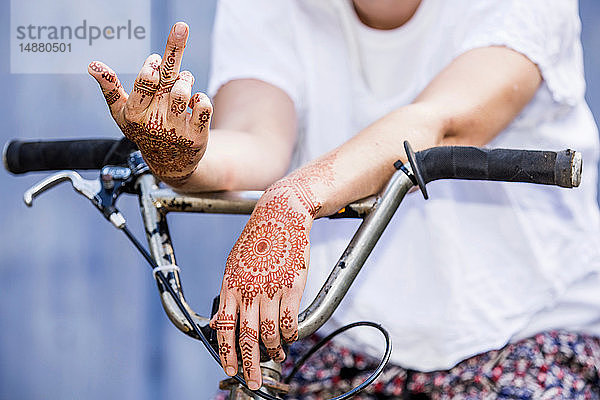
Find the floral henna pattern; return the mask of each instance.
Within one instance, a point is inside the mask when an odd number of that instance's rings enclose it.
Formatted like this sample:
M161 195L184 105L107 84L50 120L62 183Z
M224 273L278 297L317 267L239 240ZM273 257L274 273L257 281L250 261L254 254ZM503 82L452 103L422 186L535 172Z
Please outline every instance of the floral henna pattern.
M322 159L317 160L298 170L272 185L267 191L282 189L287 189L293 192L309 213L314 218L323 205L316 199L311 187L314 183L323 183L330 186L333 183L334 177L333 165L337 156L336 152L333 153Z
M266 319L260 322L260 332L262 337L267 339L273 337L276 333L275 329L276 329L274 320Z
M280 319L280 325L282 329L289 331L294 327L294 319L291 314L290 308L286 308L283 315ZM290 335L286 337L284 335L284 340L288 342L292 342L296 341L298 337L298 332L296 328Z
M284 314L281 318L280 321L280 325L283 329L288 330L292 329L294 320L288 307L284 310Z
M236 289L240 293L242 302L248 307L258 295L263 294L273 299L276 293L285 287L292 288L295 278L299 275L301 270L306 269L304 257L304 252L308 242L305 224L308 217L301 213L293 211L289 206L287 197L280 195L274 197L263 205L257 206L250 221L246 226L230 255L226 267L226 279L229 289Z
M252 368L252 350L255 345L258 344L258 332L252 328L248 327L248 321L244 320L240 329L239 335L240 351L242 355L243 361L243 367L246 373L248 377Z
M137 144L145 159L152 167L154 172L163 177L167 176L170 179L181 179L189 174L189 169L197 164L198 160L199 148L194 148L194 142L176 134L175 128L167 129L164 125L164 120L162 116L159 117L158 111L146 122L141 123L129 122L124 124L121 128L125 136ZM183 175L168 176L170 175L185 172Z
M172 103L170 109L172 113L176 115L180 115L182 113L187 110L187 105L185 101L180 97L177 97L172 99Z
M219 346L219 353L221 356L225 364L226 362L227 364L228 356L231 351L231 346L227 343L221 343Z
M206 110L202 112L199 117L200 126L201 130L204 130L210 118L210 111L208 110Z

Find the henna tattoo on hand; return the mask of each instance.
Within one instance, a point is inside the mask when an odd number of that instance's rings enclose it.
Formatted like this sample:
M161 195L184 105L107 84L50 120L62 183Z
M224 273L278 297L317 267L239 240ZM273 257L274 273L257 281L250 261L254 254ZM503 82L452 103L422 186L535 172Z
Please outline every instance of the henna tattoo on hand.
M204 110L199 116L200 127L202 131L204 131L208 122L210 118L210 114L211 114L209 110Z
M252 350L254 346L258 344L258 335L257 331L249 327L248 326L248 321L244 320L240 329L239 337L240 349L242 355L243 361L243 367L246 373L248 377L252 368Z
M177 50L177 46L173 46L166 57L164 63L160 69L160 88L155 94L160 95L170 92L177 78L174 74L174 68L176 59L175 55Z
M304 206L312 217L314 218L318 212L323 206L316 198L311 188L312 185L319 182L328 185L333 184L334 176L333 165L337 156L337 152L333 152L325 158L319 159L296 171L272 185L266 192L281 189L286 189L294 193L298 199Z
M231 351L231 346L227 343L221 343L219 346L219 352L223 359L224 363L227 363L227 358Z
M276 293L285 287L292 288L295 278L300 275L300 271L306 269L304 257L304 252L308 242L306 227L307 216L303 214L292 210L288 203L288 198L282 195L277 195L263 205L257 206L250 221L246 226L228 259L225 278L229 289L236 289L241 296L242 303L248 307L258 295L263 294L273 299Z
M182 113L187 110L187 105L185 101L180 97L176 97L172 99L171 109L170 107L170 109L172 113L176 115L180 115Z
M291 316L291 312L288 307L284 310L284 314L281 318L280 321L280 325L283 329L288 330L292 329L293 323L293 317Z
M140 123L130 122L124 124L121 128L125 136L137 144L145 159L156 174L169 179L181 179L188 176L190 168L195 168L199 160L200 148L196 148L192 140L177 135L174 128L169 129L165 128L163 117L158 115L158 111L152 114L147 122Z
M294 326L294 319L291 314L290 308L286 308L283 315L280 320L280 326L285 330L291 330ZM294 331L288 336L283 335L286 342L293 342L297 340L298 336L298 330L294 328Z
M101 77L108 82L113 84L116 86L110 90L106 90L101 87L102 92L105 98L108 105L110 106L114 103L121 98L120 89L122 86L119 80L114 72L108 69L100 63L93 61L89 66L93 71L101 73Z
M263 339L267 339L272 337L275 336L276 332L275 330L276 328L274 320L268 319L266 319L260 322L260 332Z
M267 352L270 358L276 360L280 359L279 353L282 349L281 343L275 347L266 347Z
M217 315L217 318L214 324L214 329L217 331L230 331L235 329L236 322L234 314L227 314L224 312L222 312Z
M145 79L139 79L134 82L134 86L133 91L141 95L140 102L140 105L146 96L152 96L158 88L159 84L149 80Z

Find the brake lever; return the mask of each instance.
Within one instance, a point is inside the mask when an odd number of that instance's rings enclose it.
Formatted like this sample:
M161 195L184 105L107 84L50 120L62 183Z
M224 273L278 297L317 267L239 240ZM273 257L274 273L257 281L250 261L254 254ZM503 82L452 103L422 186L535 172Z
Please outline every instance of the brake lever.
M25 192L23 197L25 204L30 208L33 204L33 199L37 197L42 193L52 188L65 181L70 181L75 191L76 191L93 202L100 190L100 184L99 180L89 180L82 178L76 171L61 171L44 179L30 188Z
M130 168L107 166L102 168L100 178L95 180L90 180L82 178L80 174L74 171L61 171L41 181L27 190L24 194L24 202L30 208L33 204L33 199L37 197L42 193L65 181L69 181L75 191L87 198L116 228L120 229L125 226L126 220L114 205L123 187L129 180L131 176L131 172Z

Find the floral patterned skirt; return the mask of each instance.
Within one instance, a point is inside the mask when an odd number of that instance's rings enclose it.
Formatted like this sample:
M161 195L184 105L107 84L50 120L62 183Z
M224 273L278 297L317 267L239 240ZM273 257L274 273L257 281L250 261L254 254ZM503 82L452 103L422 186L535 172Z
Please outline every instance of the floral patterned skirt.
M560 331L549 331L506 346L502 349L481 354L465 360L449 370L424 373L407 370L398 366L389 365L375 382L353 399L360 400L409 399L600 399L600 338ZM292 390L286 399L305 400L323 400L337 396L361 383L376 367L379 361L363 354L356 354L334 342L328 344L310 358L297 374L292 382ZM319 339L313 337L292 345L288 359L284 365L284 375L292 369L294 360L306 353Z
M463 399L600 399L600 338L561 331L549 331L508 345L501 349L484 353L465 360L449 370L425 373L409 370L389 364L377 380L353 399L362 400L410 399L414 400ZM291 391L285 400L324 400L335 397L357 386L369 376L378 364L379 360L354 352L334 342L330 342L313 355L301 368L291 382ZM284 377L292 370L294 361L298 359L319 341L320 337L314 336L291 345L284 367ZM225 393L219 393L216 399L226 399Z

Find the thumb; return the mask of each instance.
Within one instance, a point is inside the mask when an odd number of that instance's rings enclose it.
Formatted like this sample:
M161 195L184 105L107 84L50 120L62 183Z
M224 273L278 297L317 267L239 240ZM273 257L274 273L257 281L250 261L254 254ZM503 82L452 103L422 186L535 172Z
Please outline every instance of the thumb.
M98 61L94 61L89 64L88 69L89 74L96 79L100 86L102 92L109 107L111 114L118 124L122 122L117 120L117 116L119 116L121 111L125 104L128 96L115 73L112 69L103 63Z

